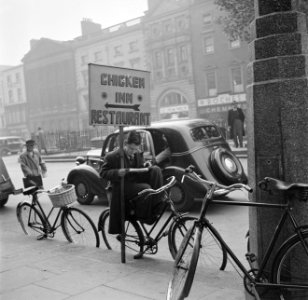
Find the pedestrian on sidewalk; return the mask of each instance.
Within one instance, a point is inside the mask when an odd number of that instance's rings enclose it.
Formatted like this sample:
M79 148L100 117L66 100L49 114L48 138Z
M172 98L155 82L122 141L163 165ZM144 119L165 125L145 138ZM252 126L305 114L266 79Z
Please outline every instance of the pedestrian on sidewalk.
M245 118L244 114L242 110L238 105L236 101L233 101L233 107L228 112L228 126L230 134L230 138L234 139L234 144L237 149L239 147L237 146L243 147L243 136L245 135L244 130L244 122Z
M43 188L42 176L45 177L47 172L47 168L45 163L42 159L40 154L38 150L34 148L35 144L35 140L26 140L26 151L20 154L19 158L19 162L24 176L24 183L25 187L33 185L39 186L39 188Z

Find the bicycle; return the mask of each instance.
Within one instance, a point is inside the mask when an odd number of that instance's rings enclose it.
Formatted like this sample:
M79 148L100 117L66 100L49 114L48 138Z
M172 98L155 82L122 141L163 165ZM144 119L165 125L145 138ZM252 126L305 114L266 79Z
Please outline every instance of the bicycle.
M132 254L136 253L134 256L135 259L141 258L145 254L156 254L158 250L158 243L163 237L168 236L168 245L170 253L174 260L182 240L188 228L192 225L196 218L186 214L182 214L178 212L169 196L168 190L176 183L176 178L173 176L168 179L168 183L156 190L150 189L146 189L142 191L133 199L129 202L134 202L137 198L142 196L157 195L161 194L161 196L164 200L162 211L157 217L153 225L147 226L142 222L135 218L133 214L129 215L125 223L125 246L129 253ZM121 243L121 235L116 235L108 234L109 220L109 209L107 209L100 214L98 225L98 231L101 231L103 239L108 249L120 251ZM214 251L216 254L220 262L219 266L222 271L225 267L227 262L227 256L226 251L219 249L220 251ZM161 218L168 209L170 209L170 214L163 224L158 228ZM208 244L214 245L216 250L217 250L217 243L212 241L213 236L207 237ZM152 235L155 229L159 229L157 233L153 238Z
M77 199L75 192L74 185L67 184L65 185L58 186L50 190L43 190L36 186L32 186L22 190L23 195L31 197L31 202L23 201L18 204L16 210L17 218L25 234L30 236L40 234L36 239L41 239L49 237L54 238L57 229L61 226L65 237L68 242L83 245L99 247L100 243L99 236L95 225L91 219L86 213L72 205ZM48 214L46 214L38 198L38 194L47 193L53 205ZM59 208L58 212L53 223L50 220L52 214L55 208Z
M200 247L204 247L207 245L201 245L200 240L205 228L212 232L215 237L223 246L232 260L242 273L244 280L244 286L247 291L257 299L260 299L260 294L268 291L274 288L278 292L280 299L308 299L308 281L307 277L308 263L308 225L300 226L292 212L294 197L303 201L307 201L308 197L308 184L302 184L296 183L290 184L274 178L267 177L259 183L259 187L263 190L268 191L283 191L289 196L287 203L283 204L257 203L258 202L239 201L213 200L214 191L217 186L226 189L233 190L244 189L252 193L251 187L239 183L228 186L224 186L219 184L202 179L194 172L191 166L187 170L194 179L208 187L207 195L205 195L199 217L195 221L193 225L187 232L183 240L176 258L173 271L173 276L168 285L167 299L172 300L177 299L183 299L189 295L198 262ZM247 253L246 258L249 264L250 270L245 267L224 240L219 233L206 217L207 209L211 204L234 205L280 209L284 210L265 253L264 257L260 263L260 267L257 266L256 257L253 253ZM289 217L295 233L288 237L282 244L273 258L270 274L267 275L266 267L268 263L282 228ZM185 174L181 180L185 180Z

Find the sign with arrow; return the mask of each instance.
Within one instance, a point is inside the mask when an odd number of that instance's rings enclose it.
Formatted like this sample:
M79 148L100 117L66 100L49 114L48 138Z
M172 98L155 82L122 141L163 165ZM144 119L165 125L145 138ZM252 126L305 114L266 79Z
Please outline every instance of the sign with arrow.
M145 71L115 67L93 64L89 64L89 114L90 125L115 126L141 126L150 125L151 114L150 111L150 73Z

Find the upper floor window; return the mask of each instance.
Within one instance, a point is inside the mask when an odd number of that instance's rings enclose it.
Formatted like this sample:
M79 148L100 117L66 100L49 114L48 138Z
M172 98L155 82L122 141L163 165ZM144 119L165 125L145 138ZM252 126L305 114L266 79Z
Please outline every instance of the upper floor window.
M81 65L86 65L88 62L88 56L86 55L82 55L81 58Z
M187 45L182 45L181 47L180 45L179 52L179 58L180 62L184 62L188 60Z
M231 76L233 92L237 93L242 92L244 91L243 78L242 73L242 69L239 65L238 67L235 67L231 68Z
M229 40L229 46L231 49L238 48L241 46L240 39L238 36L237 38Z
M17 89L17 94L18 102L21 102L22 100L22 92L20 88Z
M9 74L7 77L7 84L10 85L12 81L11 82L11 77Z
M123 55L122 50L122 46L118 45L120 46L115 46L114 49L114 56L117 57L115 56L119 56Z
M153 24L152 28L151 32L152 30L152 36L153 38L157 38L157 36L159 36L161 32L160 33L160 28L158 24Z
M217 94L216 74L216 72L214 71L208 71L206 74L206 82L207 92L208 96L216 96Z
M157 69L158 68L162 67L162 53L160 51L156 51L154 54L154 65Z
M137 41L131 41L129 44L129 50L130 52L134 52L138 50L138 45Z
M181 17L180 17L176 20L177 28L177 29L181 31L182 30L187 29L187 22L185 17L183 16Z
M13 91L11 90L10 89L8 93L9 99L9 103L13 103L14 102Z
M169 66L173 66L175 63L175 58L174 49L170 48L168 49L167 50L167 65Z
M208 25L212 24L212 14L210 13L206 13L202 15L202 21L203 25Z
M204 54L207 54L214 53L214 40L213 36L205 36L203 39L203 50Z
M20 83L20 74L18 73L16 73L15 76L16 83Z
M94 53L94 61L101 61L102 59L102 52L100 51L98 51Z
M164 33L168 33L167 34L172 32L172 25L170 21L166 21L165 23L164 21Z
M88 86L88 72L89 71L85 70L80 74L82 74L83 82L84 86Z

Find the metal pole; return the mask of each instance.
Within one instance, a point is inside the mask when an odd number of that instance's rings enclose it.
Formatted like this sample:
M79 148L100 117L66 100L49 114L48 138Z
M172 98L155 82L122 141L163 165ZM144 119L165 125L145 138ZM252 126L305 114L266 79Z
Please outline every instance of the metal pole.
M121 210L121 262L124 263L126 262L125 253L125 208L124 189L124 177L121 177L121 190L120 194ZM124 151L123 142L124 138L123 133L123 126L119 126L120 132L119 136L120 150L120 165L123 170L124 167Z

